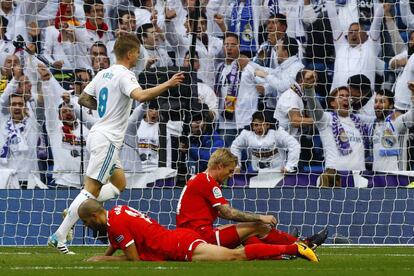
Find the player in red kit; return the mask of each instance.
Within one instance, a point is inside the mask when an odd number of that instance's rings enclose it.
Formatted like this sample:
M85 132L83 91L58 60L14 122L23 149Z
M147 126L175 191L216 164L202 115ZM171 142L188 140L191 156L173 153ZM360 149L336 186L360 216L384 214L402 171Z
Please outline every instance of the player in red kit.
M297 238L287 233L271 228L277 225L277 219L271 215L262 215L241 211L230 206L228 202L223 196L220 184L232 176L237 165L237 157L232 154L229 149L218 149L211 156L209 161L207 170L192 177L182 191L177 207L177 214L176 216L177 228L183 228L192 229L199 233L208 243L215 244L229 248L235 248L241 244L248 244L259 243L288 245L297 242ZM325 229L320 232L304 240L304 242L314 249L325 241L327 237L327 230ZM218 217L242 223L226 225L214 228L213 224Z
M305 244L301 242L283 246L279 245L257 244L248 245L243 248L234 249L230 249L206 243L197 232L189 229L184 229L168 230L144 214L128 206L117 206L107 212L99 202L93 199L88 199L79 206L78 213L85 225L95 230L107 231L110 244L104 256L96 256L89 259L89 261L169 261L223 261L242 260L265 259L280 259L282 255L296 255L314 262L319 262L318 258L314 252ZM117 256L112 256L117 249L121 249L125 255Z

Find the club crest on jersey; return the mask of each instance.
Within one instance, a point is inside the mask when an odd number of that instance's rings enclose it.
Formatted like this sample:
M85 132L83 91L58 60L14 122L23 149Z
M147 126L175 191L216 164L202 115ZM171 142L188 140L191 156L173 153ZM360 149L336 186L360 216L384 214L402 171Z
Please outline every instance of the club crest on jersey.
M124 236L122 235L120 235L115 238L115 239L117 243L121 243L124 239Z
M222 193L220 189L221 188L215 187L213 189L213 194L216 199L217 197L217 199L222 197Z
M384 148L390 148L394 146L397 142L397 140L395 136L393 134L392 130L388 129L385 129L382 136L381 141L381 143Z
M341 142L345 142L344 143L349 141L348 137L345 131L343 129L339 134L339 139Z

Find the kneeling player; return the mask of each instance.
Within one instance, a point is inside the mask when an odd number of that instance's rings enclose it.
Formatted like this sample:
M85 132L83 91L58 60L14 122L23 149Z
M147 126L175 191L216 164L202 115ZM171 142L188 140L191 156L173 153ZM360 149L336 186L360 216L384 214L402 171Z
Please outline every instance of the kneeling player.
M207 170L194 176L188 181L181 194L177 207L177 213L176 218L177 224L177 228L185 228L194 230L201 235L201 237L209 243L218 245L229 248L235 248L241 244L263 243L268 244L289 245L293 244L299 240L290 234L271 228L277 225L277 219L271 215L261 215L253 213L241 211L230 206L227 200L223 197L220 185L232 175L236 167L238 160L236 156L231 153L229 149L217 149L211 156L209 161ZM327 239L327 230L325 229L320 232L306 239L305 243L313 249L322 244ZM217 217L242 223L225 225L215 228L213 225Z
M149 217L130 207L126 206L117 206L108 212L103 207L99 202L93 199L88 199L79 206L78 212L79 216L87 226L95 230L107 230L108 236L110 241L110 245L104 256L96 256L89 259L89 261L162 261L166 260L175 261L220 261L266 259L281 259L281 255L296 255L314 262L319 262L318 257L306 244L299 242L289 245L275 245L261 244L247 245L246 247L237 249L230 249L206 243L197 232L189 229L184 229L168 230ZM112 256L117 249L122 249L125 254L121 256Z

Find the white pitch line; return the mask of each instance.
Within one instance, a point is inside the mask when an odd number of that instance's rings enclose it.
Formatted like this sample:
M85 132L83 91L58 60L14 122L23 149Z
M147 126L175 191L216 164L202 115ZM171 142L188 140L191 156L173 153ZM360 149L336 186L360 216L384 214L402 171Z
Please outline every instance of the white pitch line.
M21 270L86 270L118 270L122 269L123 270L174 270L188 269L184 267L162 267L164 266L150 267L146 266L146 267L139 266L133 267L119 267L107 266L103 267L93 266L68 266L62 267L40 266L27 266L25 267L20 266L16 267L0 267L0 269Z
M0 252L0 255L32 255L32 253L28 252Z

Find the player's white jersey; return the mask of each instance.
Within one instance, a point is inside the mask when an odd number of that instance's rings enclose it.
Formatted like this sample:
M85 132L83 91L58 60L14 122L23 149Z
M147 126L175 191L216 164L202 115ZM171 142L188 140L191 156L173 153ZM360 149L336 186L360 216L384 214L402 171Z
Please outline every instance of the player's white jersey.
M85 92L90 95L96 97L97 103L97 111L100 118L94 125L90 132L98 132L105 136L109 140L119 149L122 145L126 130L131 109L132 101L130 95L133 90L140 87L134 73L132 72L122 65L116 64L107 69L100 71L90 83L85 88Z
M373 134L373 154L374 158L373 163L373 171L399 171L398 163L401 152L401 149L399 141L400 135L404 134L405 131L413 125L412 112L410 111L405 114L398 117L394 120L391 119L391 115L381 122L376 122Z
M253 170L268 169L281 169L285 167L290 170L298 166L300 151L300 145L293 136L289 135L287 132L280 128L277 130L270 129L267 134L262 136L256 135L253 131L243 130L237 138L233 142L231 146L231 152L237 156L240 164L242 149L247 149ZM286 155L289 158L286 160Z

